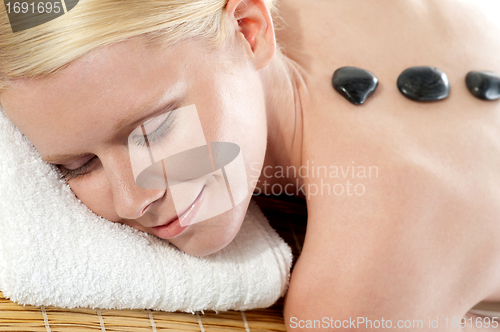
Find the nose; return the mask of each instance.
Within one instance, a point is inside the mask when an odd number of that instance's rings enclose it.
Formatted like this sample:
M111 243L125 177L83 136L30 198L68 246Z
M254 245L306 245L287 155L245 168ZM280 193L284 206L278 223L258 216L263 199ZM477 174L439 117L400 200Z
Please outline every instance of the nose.
M104 169L112 192L115 211L118 216L124 219L137 219L144 215L151 205L162 198L166 191L161 189L155 190L142 188L137 185L134 178L129 157L128 152L121 155L116 154L107 156L106 160L101 160Z

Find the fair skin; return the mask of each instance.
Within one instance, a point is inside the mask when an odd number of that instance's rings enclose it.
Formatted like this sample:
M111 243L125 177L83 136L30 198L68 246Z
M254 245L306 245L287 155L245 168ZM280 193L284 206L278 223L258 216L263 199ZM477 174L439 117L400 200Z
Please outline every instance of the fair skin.
M127 139L132 130L160 114L173 101L180 107L195 104L207 142L232 142L238 144L244 155L248 183L254 186L257 179L249 167L252 163L262 164L266 149L266 108L276 108L288 102L279 100L266 103L263 84L267 77L280 77L277 72L284 69L269 64L275 53L274 34L269 16L261 16L258 4L236 8L239 2L232 2L233 22L239 31L235 36L235 42L242 46L214 53L199 41L192 40L162 48L149 47L140 37L95 51L76 61L59 74L46 79L20 80L1 94L1 102L9 117L34 144L44 160L62 166L62 170L75 170L86 164L86 174L70 179L68 183L78 198L95 213L111 221L125 224L154 235L152 228L165 223L184 211L176 211L169 190L142 189L135 183L129 157ZM222 249L233 239L240 227L250 200L253 187L249 187L247 198L234 208L213 218L189 226L186 231L168 240L183 251L193 255L204 256ZM271 123L280 110L268 114ZM234 16L234 12L243 19L240 26ZM197 189L192 199L199 194ZM183 121L183 116L179 115L179 121Z
M469 70L489 70L500 72L498 57L500 25L484 13L493 12L480 2L432 1L391 2L390 7L377 2L351 1L319 1L307 6L293 0L284 5L285 15L294 18L285 34L285 45L293 45L289 54L308 72L309 90L314 103L304 117L303 163L314 160L316 165L358 165L378 167L379 177L355 178L350 182L365 184L365 195L317 195L308 200L308 226L302 253L294 269L285 305L285 323L293 317L304 320L332 317L339 320L360 317L375 319L408 320L440 317L439 331L461 330L443 326L444 318L475 317L467 311L479 301L500 301L500 226L498 217L500 213L500 103L476 100L468 91L463 80ZM394 83L404 69L416 65L433 65L445 71L450 79L451 93L447 100L428 104L416 103L402 96ZM357 66L375 72L380 82L379 90L361 107L353 106L331 89L330 80L334 69L346 65ZM308 178L305 184L321 186L320 178ZM331 179L331 183L344 183L345 179ZM465 331L477 330L469 325Z
M480 5L452 0L399 2L386 6L373 2L323 0L306 4L299 0L280 1L281 14L287 23L287 30L277 30L276 37L288 55L282 62L271 61L275 55L274 34L269 14L261 0L229 0L227 8L244 55L230 65L239 75L232 76L224 56L219 64L194 42L175 46L149 56L158 61L143 61L141 42L130 41L99 50L48 80L20 81L0 95L1 102L10 118L35 145L45 159L56 154L84 154L83 159L96 155L100 161L92 172L69 183L75 193L94 213L148 232L150 226L175 213L161 191L144 190L136 186L127 163L126 136L151 114L143 114L121 132L112 131L113 125L178 81L183 85L182 101L197 105L207 140L237 142L246 156L247 175L253 162L268 167L318 165L378 167L378 177L350 179L365 186L364 195L311 195L313 185L345 183L344 179L325 177L264 179L273 183L305 185L309 215L305 241L300 258L295 265L285 303L285 322L291 331L301 331L290 326L291 319L312 320L324 317L405 320L436 318L473 317L467 310L482 300L500 300L500 254L498 217L500 210L500 103L479 101L470 95L463 82L467 70L500 70L498 63L500 27L478 12ZM223 248L235 236L248 205L249 196L240 206L214 219L196 225L171 242L186 252L203 255ZM394 85L398 74L408 66L433 65L447 72L453 90L447 100L423 105L404 98ZM362 107L352 105L332 89L330 80L334 70L349 64L374 71L381 83L377 91ZM72 158L51 162L64 165L83 161ZM288 77L285 67L294 74Z

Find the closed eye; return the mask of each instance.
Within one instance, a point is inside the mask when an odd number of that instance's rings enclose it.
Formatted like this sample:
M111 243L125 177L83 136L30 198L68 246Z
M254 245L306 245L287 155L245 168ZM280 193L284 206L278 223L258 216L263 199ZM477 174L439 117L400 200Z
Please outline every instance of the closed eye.
M167 134L169 130L172 126L175 119L175 115L171 114L177 110L168 111L163 114L163 116L168 113L165 119L155 130L150 133L146 132L146 136L144 135L134 135L133 139L137 145L142 147L146 145L155 145ZM63 175L59 178L64 180L69 181L76 178L81 177L91 172L95 167L99 161L99 157L94 156L86 163L80 167L76 169L68 169L61 165L57 165L61 171ZM143 128L149 129L149 121L143 125ZM171 109L176 105L172 105L166 109ZM155 117L161 119L162 115Z
M137 146L143 147L147 145L156 145L168 132L174 122L175 116L171 114L176 111L170 111L165 119L153 132L149 133L146 132L145 135L135 135L133 138Z
M94 168L96 163L100 161L99 160L97 156L95 156L92 158L86 163L80 167L76 169L72 170L67 169L63 166L62 165L58 165L62 173L62 175L59 179L64 179L65 181L69 181L76 178L84 175L90 173L90 171Z

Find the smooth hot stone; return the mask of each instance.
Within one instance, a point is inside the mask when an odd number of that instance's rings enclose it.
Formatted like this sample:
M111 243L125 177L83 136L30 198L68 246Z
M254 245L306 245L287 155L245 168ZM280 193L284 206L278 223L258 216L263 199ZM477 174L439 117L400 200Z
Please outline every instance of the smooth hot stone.
M361 105L374 93L378 85L378 79L374 74L364 69L353 67L342 67L335 71L332 78L332 85L336 91L352 103L356 105Z
M500 98L500 74L490 71L470 71L466 76L466 83L467 87L472 94L476 97L480 99L487 100L495 100Z
M403 71L398 78L397 82L397 86L400 92L405 96L410 99L418 101L434 101L441 100L447 97L449 94L450 89L448 77L444 72L437 68L428 66L418 66L409 68Z

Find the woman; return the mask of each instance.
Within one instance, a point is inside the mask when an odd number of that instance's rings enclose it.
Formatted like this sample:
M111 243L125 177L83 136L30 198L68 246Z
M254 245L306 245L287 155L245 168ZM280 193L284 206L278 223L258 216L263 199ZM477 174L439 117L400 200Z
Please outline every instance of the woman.
M400 320L417 322L408 329L445 330L462 330L451 322L464 316L472 319L464 330L478 330L477 317L467 311L480 301L500 299L500 223L500 104L474 99L463 82L468 71L485 69L500 72L499 26L490 15L493 3L444 0L378 2L361 0L304 2L299 0L279 1L277 13L271 0L126 1L86 0L61 18L13 35L4 14L0 34L1 105L11 119L32 142L46 161L58 165L75 194L98 215L165 238L192 255L206 255L225 247L237 234L253 191L271 193L280 190L306 197L309 213L305 245L293 272L285 304L285 322L290 330L333 329L333 320L343 321L343 329L373 330L366 321L391 321L393 329ZM160 234L157 228L179 217L168 189L147 189L138 185L131 165L128 138L133 130L166 112L195 104L206 142L234 142L243 154L249 191L242 203L212 218L184 227L178 223ZM406 68L420 65L436 66L448 75L452 91L446 100L424 104L407 99L396 89L396 78ZM376 74L381 84L363 106L354 106L331 88L332 72L343 66L362 67ZM193 203L205 187L203 183L193 188Z

